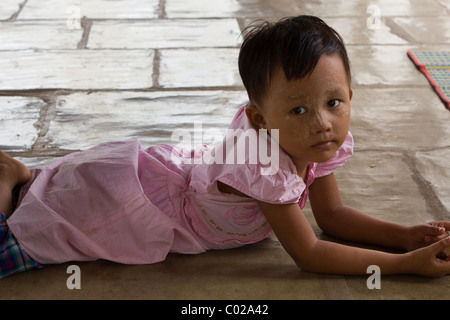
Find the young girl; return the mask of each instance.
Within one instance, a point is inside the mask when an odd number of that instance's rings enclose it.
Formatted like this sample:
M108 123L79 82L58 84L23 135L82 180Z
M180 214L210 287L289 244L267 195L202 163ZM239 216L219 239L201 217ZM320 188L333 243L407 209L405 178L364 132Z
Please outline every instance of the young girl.
M430 276L441 276L450 272L450 263L437 257L450 242L445 229L450 229L450 222L437 222L408 227L382 221L343 205L333 171L343 165L353 152L353 139L349 131L351 88L351 76L348 58L341 37L318 17L300 16L281 20L274 24L266 23L250 31L245 38L239 57L239 69L251 102L238 111L230 126L235 135L225 137L221 144L194 150L198 161L191 161L190 154L168 145L159 145L143 150L137 141L105 143L86 151L68 155L47 166L30 170L4 153L0 153L0 253L1 276L47 264L104 259L126 264L145 264L163 261L169 252L196 254L211 249L228 249L263 240L272 229L285 249L302 270L314 272L365 275L368 265L378 265L383 274L409 273ZM315 218L323 231L342 239L403 250L408 252L396 254L354 247L317 239L302 211L308 196ZM255 149L250 144L238 144L251 136L248 132L255 132L267 145L279 147L276 164L269 168L262 161L262 144ZM11 194L21 186L17 199ZM243 157L243 161L235 161L235 157ZM233 155L226 154L235 147Z

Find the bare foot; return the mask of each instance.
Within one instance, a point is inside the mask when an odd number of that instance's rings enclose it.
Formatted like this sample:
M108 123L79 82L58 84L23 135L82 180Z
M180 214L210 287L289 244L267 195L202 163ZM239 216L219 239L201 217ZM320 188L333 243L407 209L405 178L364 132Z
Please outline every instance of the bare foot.
M18 161L12 158L4 152L0 151L0 182L9 185L11 189L18 185L21 185L25 183L31 178L31 174L29 170L25 165Z

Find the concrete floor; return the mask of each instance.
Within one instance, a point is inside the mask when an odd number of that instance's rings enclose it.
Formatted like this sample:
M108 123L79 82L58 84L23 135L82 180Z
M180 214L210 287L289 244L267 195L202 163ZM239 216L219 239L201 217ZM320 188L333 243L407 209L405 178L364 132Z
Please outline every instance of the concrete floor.
M208 141L221 136L239 106L246 102L246 98L237 70L236 60L241 39L239 35L245 25L258 18L273 20L289 15L306 14L318 15L339 31L347 43L353 70L352 132L356 141L355 154L345 167L336 173L345 202L373 216L409 225L439 219L450 219L450 164L450 113L406 55L407 50L417 48L450 50L450 0L380 0L376 1L300 0L130 0L114 1L114 6L104 0L3 0L0 10L0 147L30 166L46 163L55 158L77 150L83 150L105 141L137 138L146 146L162 143L172 143L171 134L175 128L193 129L196 122L202 122ZM369 290L366 283L368 276L352 277L311 274L299 270L274 238L236 250L209 252L194 256L170 255L166 261L154 265L126 266L103 261L77 264L81 271L81 289L69 290L66 285L70 263L15 275L0 281L1 299L450 299L450 277L431 279L413 276L383 276L380 289ZM319 237L326 238L316 225L308 208L306 212Z

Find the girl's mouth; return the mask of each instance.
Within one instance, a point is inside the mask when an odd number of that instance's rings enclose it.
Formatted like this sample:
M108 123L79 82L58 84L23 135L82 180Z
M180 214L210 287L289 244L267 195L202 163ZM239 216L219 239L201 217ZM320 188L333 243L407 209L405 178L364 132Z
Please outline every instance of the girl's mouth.
M334 141L332 140L325 140L327 141L323 141L316 144L312 145L312 148L317 149L327 149L331 147L334 143Z

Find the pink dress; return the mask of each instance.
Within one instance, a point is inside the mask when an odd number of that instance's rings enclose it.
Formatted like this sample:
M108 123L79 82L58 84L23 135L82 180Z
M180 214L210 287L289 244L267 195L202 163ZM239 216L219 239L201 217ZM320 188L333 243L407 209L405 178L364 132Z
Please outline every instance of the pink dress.
M307 188L316 177L328 175L344 164L353 152L353 140L350 132L345 142L332 159L325 163L309 165L305 183L297 174L295 167L288 156L280 149L277 173L261 175L264 165L249 161L248 145L244 156L246 163L224 164L202 160L216 153L219 147L202 147L191 152L167 145L159 145L143 150L137 141L105 143L83 152L70 154L45 167L34 169L34 178L24 188L20 205L6 222L24 250L39 263L46 264L103 259L126 264L143 264L154 263L164 260L169 252L188 254L196 254L211 249L226 249L260 241L268 236L271 228L254 199L272 203L298 203L303 208L307 198ZM246 117L243 106L237 113L229 129L254 130ZM217 189L217 181L222 181L252 198L222 193ZM267 135L268 144L274 142Z

